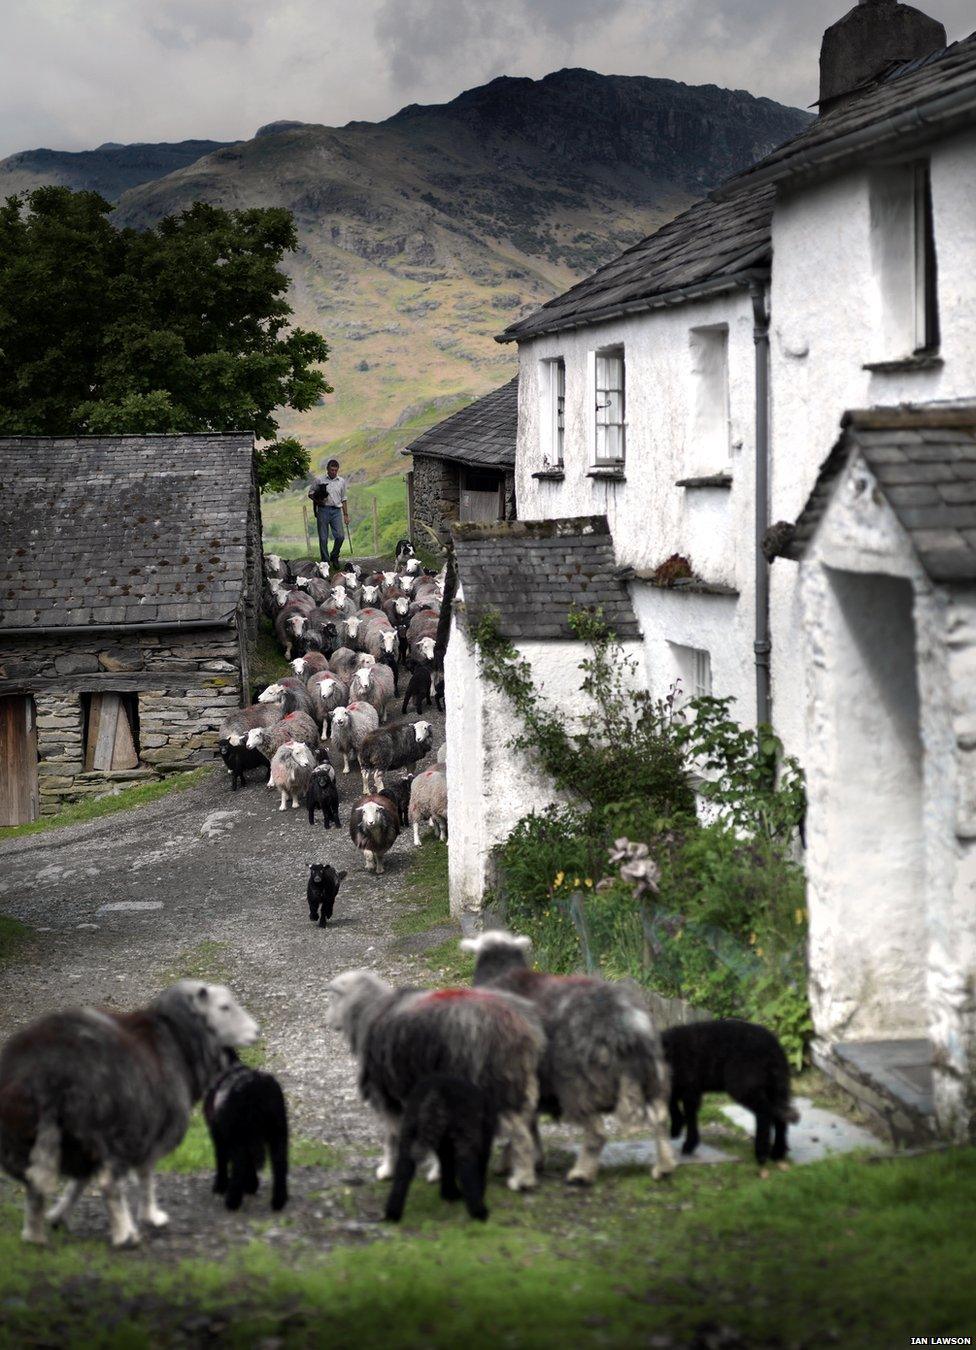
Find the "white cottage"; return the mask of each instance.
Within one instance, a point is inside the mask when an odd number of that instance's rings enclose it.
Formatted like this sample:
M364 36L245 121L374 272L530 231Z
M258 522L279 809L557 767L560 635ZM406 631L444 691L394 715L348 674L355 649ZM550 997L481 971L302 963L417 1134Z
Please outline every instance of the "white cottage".
M821 115L808 129L632 249L501 336L518 343L520 366L516 488L522 521L605 515L638 621L648 687L659 697L679 678L687 692L732 696L741 723L771 722L809 778L810 972L819 1060L860 1091L899 1138L927 1129L934 1103L942 1132L961 1138L976 1133L976 883L968 853L973 796L968 755L976 724L968 707L976 649L971 618L973 521L967 423L976 404L976 37L947 47L942 25L897 0L865 0L826 33L821 58ZM466 702L458 685L450 716L464 721ZM896 462L908 443L922 446L917 461ZM953 459L939 462L932 447L952 443ZM825 506L812 531L811 498ZM939 521L919 524L937 504Z

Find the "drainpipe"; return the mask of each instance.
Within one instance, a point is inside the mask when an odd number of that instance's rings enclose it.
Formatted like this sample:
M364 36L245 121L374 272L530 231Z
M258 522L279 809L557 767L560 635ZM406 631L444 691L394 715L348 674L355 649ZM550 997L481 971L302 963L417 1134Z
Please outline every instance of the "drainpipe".
M769 724L771 719L770 677L769 566L763 553L762 542L769 524L770 400L769 375L770 368L769 315L766 284L756 284L750 287L753 305L756 380L755 450L755 651L757 725Z

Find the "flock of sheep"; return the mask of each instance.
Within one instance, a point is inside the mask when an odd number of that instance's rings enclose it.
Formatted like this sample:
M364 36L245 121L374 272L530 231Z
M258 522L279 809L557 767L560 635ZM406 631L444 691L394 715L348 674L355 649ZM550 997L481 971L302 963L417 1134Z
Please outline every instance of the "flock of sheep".
M430 826L442 840L447 838L447 781L442 749L435 764L422 773L389 779L390 770L413 767L433 750L430 722L404 718L411 701L420 715L432 699L442 707L442 674L434 658L444 580L424 572L409 543L401 540L394 569L364 576L354 563L330 575L327 563L304 562L294 568L274 554L267 557L265 603L295 674L265 688L257 702L229 716L219 728L218 748L236 789L254 767L268 771L268 785L280 793L280 810L306 805L311 824L320 808L325 828L340 824L336 772L349 773L355 761L361 770L363 795L353 804L349 823L351 837L363 854L367 869L382 874L384 857L408 822L419 846L421 826ZM389 720L399 694L401 670L409 676L398 720Z

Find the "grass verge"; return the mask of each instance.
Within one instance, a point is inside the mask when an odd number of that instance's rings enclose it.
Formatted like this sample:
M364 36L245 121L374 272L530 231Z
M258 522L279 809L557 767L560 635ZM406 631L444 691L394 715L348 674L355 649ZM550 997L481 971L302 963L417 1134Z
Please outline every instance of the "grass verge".
M473 958L459 950L460 928L450 914L447 845L428 835L419 849L414 851L393 926L394 935L399 939L410 943L426 934L440 933L448 927L454 930L451 936L418 947L417 953L429 967L433 976L444 983L468 983L473 973Z
M33 834L52 828L91 821L115 812L145 805L165 796L185 790L202 781L214 771L211 765L205 765L189 771L170 775L165 778L123 789L111 795L70 805L56 815L47 816L26 824L0 828L0 840Z
M183 1344L192 1325L196 1342L248 1347L272 1336L282 1348L356 1344L358 1350L395 1347L601 1347L718 1345L816 1350L833 1343L860 1350L908 1344L912 1335L970 1336L976 1319L976 1298L971 1277L970 1207L976 1179L976 1150L878 1162L852 1156L760 1178L749 1167L685 1167L660 1186L638 1171L606 1173L592 1192L573 1191L549 1175L538 1194L514 1197L497 1182L489 1186L490 1221L482 1227L440 1201L435 1189L415 1183L404 1223L384 1241L323 1251L316 1240L296 1238L284 1250L264 1238L214 1260L165 1263L154 1250L115 1255L96 1243L59 1235L48 1252L21 1245L16 1210L5 1204L0 1215L0 1305L4 1310L3 1343L111 1347ZM378 1215L384 1186L359 1187L359 1203L367 1220Z
M20 958L31 944L33 937L32 930L26 925L8 916L0 915L0 965L15 961Z

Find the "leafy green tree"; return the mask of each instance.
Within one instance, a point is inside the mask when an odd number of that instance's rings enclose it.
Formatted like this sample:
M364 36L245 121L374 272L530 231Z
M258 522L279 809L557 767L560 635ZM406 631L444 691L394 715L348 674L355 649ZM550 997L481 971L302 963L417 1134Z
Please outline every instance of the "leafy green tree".
M331 389L318 365L328 358L328 346L319 334L289 326L288 279L279 265L285 252L296 249L297 237L290 212L276 208L228 211L201 203L144 231L115 228L108 218L112 206L96 194L46 186L0 204L0 430L5 434L104 434L249 430L268 444L257 453L260 486L279 491L309 471L308 452L294 439L277 440L276 408L307 409Z

